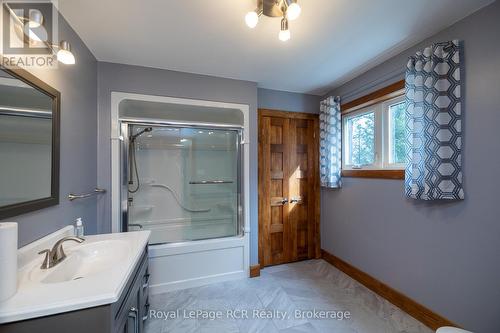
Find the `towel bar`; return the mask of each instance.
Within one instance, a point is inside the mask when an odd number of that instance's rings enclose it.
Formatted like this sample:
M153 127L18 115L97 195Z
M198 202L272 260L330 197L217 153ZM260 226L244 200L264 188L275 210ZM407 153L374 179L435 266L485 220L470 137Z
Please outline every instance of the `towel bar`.
M223 180L202 180L200 181L191 181L188 183L194 185L205 184L228 184L233 183L233 181Z
M95 188L93 192L77 195L79 194L74 194L70 193L68 196L69 201L74 201L72 200L87 198L95 195L102 194L106 192L106 190L104 189Z

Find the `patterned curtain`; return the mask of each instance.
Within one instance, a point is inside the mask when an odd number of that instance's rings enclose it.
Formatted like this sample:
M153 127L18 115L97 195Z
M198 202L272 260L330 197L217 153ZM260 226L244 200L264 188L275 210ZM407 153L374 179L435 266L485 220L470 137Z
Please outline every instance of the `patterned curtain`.
M321 186L331 188L341 188L341 122L340 97L329 97L320 102L320 113L319 117L320 121L320 180Z
M409 59L406 74L406 131L407 159L405 177L405 195L410 198L425 200L455 200L464 198L464 192L462 186L461 155L461 119L461 112L460 49L458 40L434 44Z

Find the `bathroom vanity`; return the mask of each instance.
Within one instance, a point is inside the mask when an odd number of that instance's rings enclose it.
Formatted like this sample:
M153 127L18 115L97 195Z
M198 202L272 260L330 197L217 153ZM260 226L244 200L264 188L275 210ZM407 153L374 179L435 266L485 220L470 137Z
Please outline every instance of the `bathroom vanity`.
M74 333L85 332L107 333L128 332L140 333L144 331L144 325L148 315L148 292L149 278L147 245L149 237L149 231L107 234L86 237L85 243L77 244L65 243L67 258L57 266L50 269L43 270L39 267L43 258L38 255L34 261L32 256L48 245L72 232L68 230L61 234L47 236L51 238L42 242L38 241L19 250L19 255L18 292L10 299L0 304L0 332L18 333L25 332L70 332Z

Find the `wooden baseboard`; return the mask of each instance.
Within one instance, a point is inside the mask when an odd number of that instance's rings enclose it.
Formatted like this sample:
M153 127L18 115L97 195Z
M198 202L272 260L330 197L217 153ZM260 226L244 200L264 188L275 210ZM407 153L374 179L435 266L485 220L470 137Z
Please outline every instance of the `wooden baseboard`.
M250 266L250 278L259 277L260 275L260 264L256 264L258 265L254 265Z
M322 249L322 258L326 261L379 295L401 309L433 330L437 329L440 327L447 326L460 327L447 319L439 315L408 297L400 292L392 288L371 276L332 254Z

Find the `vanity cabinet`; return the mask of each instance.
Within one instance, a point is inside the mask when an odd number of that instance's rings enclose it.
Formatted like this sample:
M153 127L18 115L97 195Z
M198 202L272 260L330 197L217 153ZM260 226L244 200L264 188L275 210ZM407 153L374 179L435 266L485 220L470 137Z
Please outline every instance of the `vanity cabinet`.
M149 305L148 287L149 281L148 259L147 246L142 253L141 258L135 266L133 272L126 283L124 288L117 302L109 304L57 314L15 322L0 324L0 333L25 333L40 332L63 333L85 333L89 332L96 333L140 333L144 332L144 324L148 317Z

